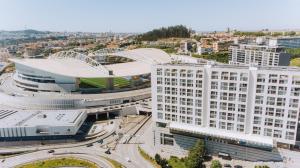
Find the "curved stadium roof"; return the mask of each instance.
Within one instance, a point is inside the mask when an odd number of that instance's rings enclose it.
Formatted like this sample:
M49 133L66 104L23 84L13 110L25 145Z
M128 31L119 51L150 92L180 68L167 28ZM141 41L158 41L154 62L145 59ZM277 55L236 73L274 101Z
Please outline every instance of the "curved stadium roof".
M77 53L77 57L75 53L71 56L67 56L61 57L51 56L47 59L11 59L16 65L17 70L21 68L31 69L32 71L37 70L62 76L84 78L110 77L119 77L132 76L146 74L151 72L151 65L159 63L166 63L171 62L171 58L168 54L163 51L159 49L147 48L141 48L132 50L116 52L117 53L110 53L109 55L124 57L129 58L136 61L125 63L121 63L106 65L97 64L96 62L89 57L85 55ZM109 71L113 71L113 75L109 75Z

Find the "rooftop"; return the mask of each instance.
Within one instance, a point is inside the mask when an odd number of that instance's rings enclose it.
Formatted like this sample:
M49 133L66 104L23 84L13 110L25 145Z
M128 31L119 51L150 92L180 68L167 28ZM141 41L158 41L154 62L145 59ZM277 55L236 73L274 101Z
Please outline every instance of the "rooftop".
M140 75L152 72L151 71L151 65L158 63L166 63L171 62L171 58L168 54L163 51L158 49L148 48L141 48L132 50L116 52L108 55L110 55L128 58L134 60L134 62L121 63L106 65L101 65L91 58L82 54L78 54L77 56L72 55L63 57L57 57L53 56L46 59L11 59L11 61L15 63L17 68L21 66L25 67L29 69L34 69L63 76L72 77L92 78L107 77L122 77ZM109 75L106 71L113 71L113 75Z
M241 133L223 130L222 130L211 128L195 126L193 126L185 124L171 122L170 124L170 128L176 130L180 131L184 131L203 135L216 137L233 140L240 141L248 143L260 145L273 147L273 139L271 138L254 135Z
M50 111L21 111L6 109L1 109L0 112L0 128L13 127L34 127L39 125L56 126L63 126L74 125L75 122L79 119L81 119L81 116L85 113L77 110Z

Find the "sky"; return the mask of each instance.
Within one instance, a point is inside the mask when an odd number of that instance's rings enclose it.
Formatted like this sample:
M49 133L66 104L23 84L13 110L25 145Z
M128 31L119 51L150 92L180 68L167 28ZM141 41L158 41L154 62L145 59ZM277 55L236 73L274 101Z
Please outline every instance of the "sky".
M272 30L291 29L300 29L300 0L0 0L0 30L15 30L30 29L56 31L71 31L94 32L144 32L161 27L181 24L198 31L222 31L228 28L242 30L259 30L267 28Z

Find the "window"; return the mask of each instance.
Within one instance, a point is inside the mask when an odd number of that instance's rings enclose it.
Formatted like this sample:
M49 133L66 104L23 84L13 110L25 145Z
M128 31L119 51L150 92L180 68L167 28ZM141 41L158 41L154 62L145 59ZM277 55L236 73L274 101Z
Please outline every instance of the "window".
M239 101L242 102L246 102L246 94L239 94Z
M254 119L253 124L256 124L260 125L261 123L261 117L255 116L254 115Z
M273 119L271 118L265 118L265 126L273 126Z
M278 87L278 95L286 95L287 89L287 87Z
M240 122L244 122L245 116L244 114L238 114L237 117L237 121Z
M229 78L228 74L230 73L227 72L222 72L221 75L221 79L224 80L228 80Z
M283 126L283 121L279 119L275 119L275 123L274 126L278 128L282 128Z
M217 99L218 93L219 92L211 91L211 99Z
M259 106L255 106L255 109L254 114L262 114L262 107Z
M211 82L211 89L218 89L218 82Z
M243 83L241 83L240 86L239 91L246 92L247 90L247 84Z
M253 129L253 134L255 134L259 135L261 130L261 127L254 126Z
M203 91L199 90L194 91L196 92L196 97L202 97L202 92Z
M235 72L230 72L230 80L232 81L236 81L237 79L237 73Z
M229 93L228 96L229 94L228 99L230 101L235 101L236 97L236 94L234 93Z
M241 73L240 76L240 81L248 81L248 74L246 73Z
M268 94L276 94L276 88L277 90L276 86L268 86Z
M233 130L234 128L234 124L232 123L227 123L227 130Z
M240 124L237 124L237 131L240 132L244 132L244 125Z
M296 122L294 121L288 121L287 124L287 129L295 130L296 128Z
M279 80L279 84L287 84L288 82L288 75L280 75Z
M287 130L286 135L286 139L290 140L294 140L295 133L293 132L288 132Z
M273 97L267 97L267 105L275 105L275 98Z
M298 108L299 100L300 99L291 99L290 98L289 107Z
M202 80L196 80L196 87L198 88L202 88Z
M272 136L272 129L265 128L264 131L264 136Z
M224 82L221 82L221 90L228 90L228 83Z
M264 85L257 85L256 89L256 93L264 93Z
M300 88L298 87L292 87L291 90L291 96L300 96Z
M157 83L158 85L162 84L162 78L160 77L157 78Z
M284 117L284 109L278 109L277 107L275 115L277 117Z
M283 98L277 98L277 106L285 106L285 100L287 99Z
M258 74L257 77L257 82L262 83L266 82L265 81L266 75L264 74Z
M240 104L238 104L238 112L240 112L244 113L246 110L246 105Z
M201 118L195 118L195 124L197 125L201 125Z
M236 91L237 90L236 87L237 87L236 83L229 83L229 91Z
M213 71L211 77L213 79L218 79L218 72L217 71Z
M160 68L158 69L157 70L157 75L162 75L162 69Z
M160 140L161 144L166 145L168 145L173 146L174 144L174 139L173 135L161 133L160 136Z
M288 110L288 118L295 119L297 119L297 112L298 114L297 110Z

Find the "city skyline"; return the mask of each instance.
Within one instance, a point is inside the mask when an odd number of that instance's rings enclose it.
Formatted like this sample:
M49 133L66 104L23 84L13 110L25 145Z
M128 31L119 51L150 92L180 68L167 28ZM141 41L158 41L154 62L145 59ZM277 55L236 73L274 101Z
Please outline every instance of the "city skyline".
M297 11L297 6L299 6L300 2L296 0L290 0L283 2L279 0L272 1L270 0L261 1L255 0L250 2L243 0L239 1L235 0L225 1L221 2L216 0L210 1L200 1L192 0L187 2L179 1L168 1L160 2L156 0L152 1L140 1L134 0L125 2L120 0L106 1L100 1L92 0L87 3L83 1L79 0L72 1L68 0L58 1L59 0L41 2L36 0L23 1L17 0L8 1L6 0L0 0L0 22L1 20L0 30L16 30L31 29L53 31L57 31L106 32L110 31L117 32L145 32L154 28L182 24L197 31L222 31L228 28L242 30L259 30L267 28L271 30L283 30L300 29L300 24L296 21L300 16L300 12ZM276 17L276 22L273 21Z

